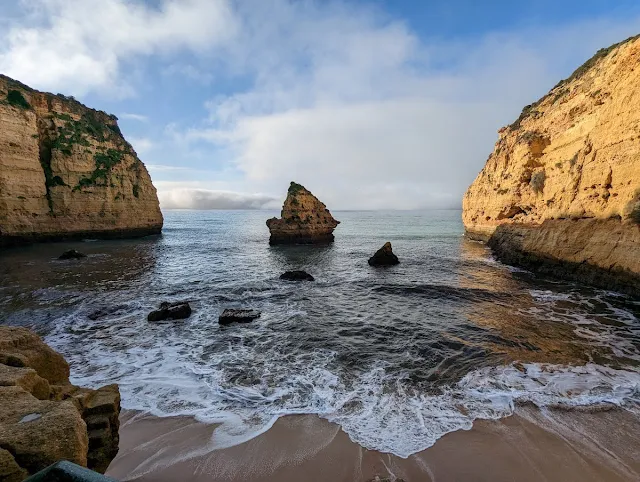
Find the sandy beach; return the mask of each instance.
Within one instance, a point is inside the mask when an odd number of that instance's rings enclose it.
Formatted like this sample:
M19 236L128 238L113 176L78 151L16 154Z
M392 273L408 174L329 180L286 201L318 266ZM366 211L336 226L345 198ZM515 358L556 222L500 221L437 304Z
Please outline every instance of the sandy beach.
M556 410L541 410L531 407L519 408L516 415L497 421L476 421L472 430L449 433L428 449L404 459L393 455L367 450L352 442L339 426L316 416L307 415L282 417L267 432L242 444L227 448L217 448L215 425L202 424L188 417L159 418L139 412L123 411L122 418L120 451L106 474L121 481L329 481L366 481L380 479L412 481L502 481L535 482L635 481L640 479L640 423L632 413L616 409L591 412Z

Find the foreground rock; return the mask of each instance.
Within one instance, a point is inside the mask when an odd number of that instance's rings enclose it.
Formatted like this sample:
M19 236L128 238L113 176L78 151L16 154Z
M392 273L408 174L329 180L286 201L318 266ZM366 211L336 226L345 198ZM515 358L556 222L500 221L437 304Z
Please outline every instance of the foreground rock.
M87 257L86 256L86 255L73 249L71 250L66 251L60 255L58 259L61 260L79 259Z
M499 139L485 166L465 195L463 202L463 220L469 237L488 241L501 260L544 272L634 294L640 293L640 146L637 129L640 122L640 74L640 38L636 37L599 52L568 79L561 82L546 96L524 109L520 117L511 125L501 129Z
M186 319L192 314L192 310L188 302L175 302L177 303L162 302L159 310L153 311L148 315L148 320L153 322L169 320Z
M281 214L281 218L270 218L266 223L270 231L270 245L287 244L324 244L334 242L333 231L340 222L335 220L326 206L305 188L299 184L291 181Z
M390 242L386 242L368 261L368 264L372 266L390 266L399 264L399 260L397 256L392 252L392 247Z
M26 241L33 241L88 237L126 237L160 233L163 221L155 188L145 167L119 130L116 117L87 107L70 97L39 92L0 74L0 234L0 245L20 244Z
M290 281L314 281L315 279L313 276L306 272L301 270L295 271L287 271L280 276L280 279Z
M251 322L260 317L261 313L259 311L248 309L225 309L219 317L219 324L223 325L227 325L233 323L246 323Z
M77 387L68 383L69 367L63 357L45 344L39 337L29 330L22 328L0 326L0 448L0 480L20 480L60 460L67 460L103 473L117 453L120 405L120 395L117 385L111 385L94 390Z

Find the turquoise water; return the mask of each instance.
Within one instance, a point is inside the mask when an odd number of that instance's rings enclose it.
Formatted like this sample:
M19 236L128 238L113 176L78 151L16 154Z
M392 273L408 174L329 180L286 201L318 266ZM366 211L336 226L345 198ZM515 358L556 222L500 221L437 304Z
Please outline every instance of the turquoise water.
M38 331L72 363L72 381L87 386L119 382L125 407L162 415L192 414L200 420L222 422L215 435L218 445L233 445L265 431L278 417L292 413L314 413L340 424L352 439L366 447L406 456L428 447L446 432L469 428L475 418L496 418L509 415L518 403L581 405L612 403L634 411L640 394L640 304L625 296L543 278L497 263L483 245L464 239L459 211L392 212L334 212L340 223L333 246L269 246L265 220L278 213L263 211L167 211L163 236L123 241L93 241L40 245L6 251L0 255L0 311L5 323L29 326ZM161 324L147 323L146 314L164 301L189 300L195 312L188 320ZM218 313L225 308L258 308L263 316L253 324L222 327L217 324ZM385 241L390 241L402 264L389 268L371 268L366 261ZM305 269L317 279L314 283L281 282L279 274L290 269ZM57 261L57 255L71 247L90 255L81 261Z

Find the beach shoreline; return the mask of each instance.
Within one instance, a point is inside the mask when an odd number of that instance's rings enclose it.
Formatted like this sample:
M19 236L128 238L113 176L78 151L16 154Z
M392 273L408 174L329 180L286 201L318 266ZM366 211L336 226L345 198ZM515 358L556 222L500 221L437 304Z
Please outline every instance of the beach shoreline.
M314 415L289 415L281 418L266 432L244 443L226 448L219 448L220 441L215 432L217 425L201 423L190 417L159 417L139 412L124 410L121 415L120 452L108 468L107 475L122 481L270 481L346 481L393 480L416 481L615 481L626 482L640 479L640 453L633 448L640 446L640 420L632 413L621 409L589 410L540 409L530 406L517 408L515 415L498 420L476 420L471 430L452 432L439 439L434 446L405 458L366 449L351 441L338 425Z

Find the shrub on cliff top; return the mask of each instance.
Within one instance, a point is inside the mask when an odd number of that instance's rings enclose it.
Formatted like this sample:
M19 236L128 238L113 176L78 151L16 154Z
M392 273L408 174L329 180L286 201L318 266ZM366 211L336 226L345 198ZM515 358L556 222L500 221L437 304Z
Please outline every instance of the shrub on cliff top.
M288 194L294 195L303 190L305 190L304 186L292 181L288 189Z
M24 109L30 109L31 106L20 91L16 90L9 90L7 94L6 100L10 105Z
M636 204L636 205L630 214L630 219L635 223L640 225L640 204Z

